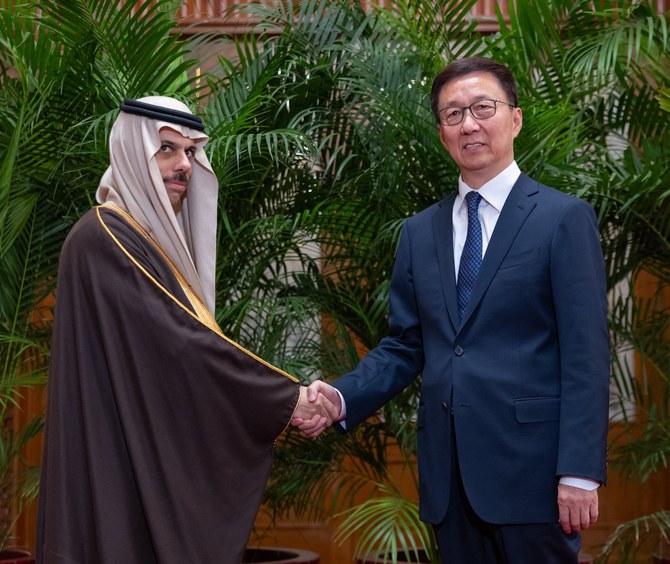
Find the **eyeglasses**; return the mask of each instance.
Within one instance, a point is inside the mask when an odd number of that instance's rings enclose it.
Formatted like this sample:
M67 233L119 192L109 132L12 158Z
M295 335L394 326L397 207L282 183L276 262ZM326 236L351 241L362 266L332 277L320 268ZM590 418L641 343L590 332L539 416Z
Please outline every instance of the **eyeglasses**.
M514 109L516 106L503 101L484 99L475 102L469 106L465 107L451 106L444 108L438 112L439 120L442 125L451 126L460 124L464 119L466 110L469 110L474 118L480 120L491 118L496 114L497 103L505 104Z

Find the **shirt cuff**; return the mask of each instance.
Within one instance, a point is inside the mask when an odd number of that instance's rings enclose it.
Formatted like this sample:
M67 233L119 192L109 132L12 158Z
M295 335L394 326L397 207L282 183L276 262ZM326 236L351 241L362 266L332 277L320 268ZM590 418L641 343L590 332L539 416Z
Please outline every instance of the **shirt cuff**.
M346 403L343 396L340 391L336 388L335 387L335 391L338 393L340 400L341 404L341 408L339 417L338 421L341 425L342 427L346 429L346 424L344 421L346 418Z
M562 476L559 480L560 484L576 487L582 489L591 491L596 489L601 486L600 482L595 481L590 479L571 476Z

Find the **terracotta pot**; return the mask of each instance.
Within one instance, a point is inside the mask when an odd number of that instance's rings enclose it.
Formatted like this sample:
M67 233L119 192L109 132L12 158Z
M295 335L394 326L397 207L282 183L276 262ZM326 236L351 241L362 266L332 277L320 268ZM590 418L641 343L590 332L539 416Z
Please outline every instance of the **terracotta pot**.
M653 564L670 564L670 543L662 538L661 538L658 543L657 547L653 554L652 559Z
M3 564L35 564L35 559L30 552L24 550L18 549L4 549L0 551L0 562Z
M317 553L304 550L284 548L247 548L244 555L243 564L320 564L320 559ZM29 552L16 549L7 549L0 551L0 563L5 564L34 564L35 560Z
M412 559L407 560L403 552L401 551L397 553L397 563L404 563L411 562L409 563L429 564L430 562L427 555L424 550L420 550L418 555L419 559L416 559L412 553L410 555ZM359 559L356 564L377 564L385 562L383 555L379 555L375 556L367 556L364 560ZM579 564L590 564L593 562L593 558L589 555L585 553L580 553L579 558ZM658 561L664 563L670 564L670 560L666 561ZM388 557L386 561L388 562Z
M418 552L418 560L412 551L410 554L410 560L408 560L403 551L397 551L397 563L406 563L429 564L430 561L424 549L420 549ZM362 559L358 559L357 564L378 564L386 562L389 562L390 554L385 559L383 554L379 554L377 555L369 555Z
M243 564L320 564L320 558L318 554L311 551L289 548L283 548L273 547L269 548L261 547L247 547L243 560Z

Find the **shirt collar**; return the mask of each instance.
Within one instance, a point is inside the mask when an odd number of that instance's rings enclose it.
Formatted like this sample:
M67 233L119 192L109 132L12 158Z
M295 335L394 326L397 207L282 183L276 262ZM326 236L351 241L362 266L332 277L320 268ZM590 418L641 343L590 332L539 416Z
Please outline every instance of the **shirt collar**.
M493 207L500 213L508 196L521 173L520 169L514 160L510 165L493 178L481 186L478 191L486 202ZM463 203L466 194L473 189L464 182L461 175L459 178L459 197Z

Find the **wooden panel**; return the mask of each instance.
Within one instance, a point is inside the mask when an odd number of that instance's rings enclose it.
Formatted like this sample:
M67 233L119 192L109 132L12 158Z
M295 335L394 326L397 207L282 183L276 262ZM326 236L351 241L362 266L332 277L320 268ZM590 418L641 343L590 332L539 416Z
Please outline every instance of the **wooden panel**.
M39 386L23 392L19 408L14 408L11 415L15 430L21 427L36 415L44 414L46 405L46 387ZM12 546L34 551L36 536L36 519L37 503L36 502L25 508L14 529L12 537L8 544ZM24 449L23 454L30 465L40 466L42 451L42 435L31 440Z
M209 31L229 32L239 26L253 26L255 22L251 17L242 17L239 12L234 19L226 18L226 11L230 6L248 3L247 0L190 0L185 0L178 14L178 23L182 26L190 26L197 24L198 29L205 28ZM494 32L499 29L497 21L497 10L499 9L504 18L508 21L509 13L509 4L507 0L478 0L471 11L472 18L479 22L479 31ZM386 9L394 3L389 0L361 0L361 3L367 10L376 5ZM654 0L658 13L662 13L670 9L670 0Z
M235 18L226 17L226 10L233 5L239 5L247 3L246 1L206 0L186 0L178 12L178 23L183 27L197 25L198 29L206 28L209 32L219 30L224 32L242 25L252 26L255 22L253 18L241 16L239 11ZM471 12L472 17L481 22L480 29L487 31L494 31L498 29L496 7L498 6L506 17L508 13L508 4L506 0L479 0ZM362 6L367 9L377 6L387 8L394 4L388 0L361 0Z

